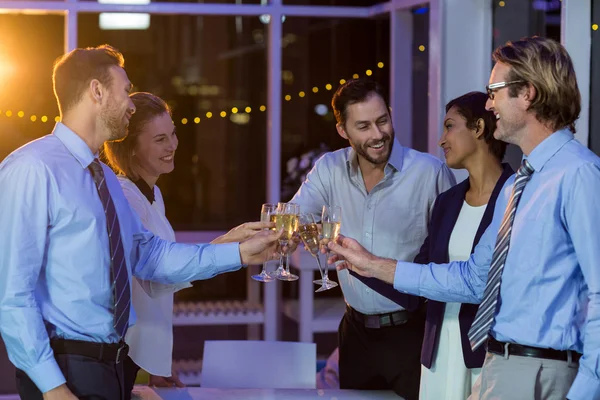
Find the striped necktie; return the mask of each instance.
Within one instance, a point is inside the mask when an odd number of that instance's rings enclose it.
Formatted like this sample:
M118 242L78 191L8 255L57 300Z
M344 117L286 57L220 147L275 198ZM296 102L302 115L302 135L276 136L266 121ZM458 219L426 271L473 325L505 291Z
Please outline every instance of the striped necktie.
M123 245L121 239L120 226L115 207L108 189L102 167L98 159L94 159L89 167L96 185L105 213L110 246L111 266L110 270L111 274L112 290L114 302L114 327L121 340L124 336L128 327L131 300L130 285L125 259Z
M508 203L497 238L496 245L493 254L484 295L472 325L468 333L469 340L473 351L486 341L490 329L494 319L497 306L500 289L502 275L509 248L511 232L518 204L523 191L526 185L534 171L527 159L524 159L522 164L517 172L514 183L512 194Z

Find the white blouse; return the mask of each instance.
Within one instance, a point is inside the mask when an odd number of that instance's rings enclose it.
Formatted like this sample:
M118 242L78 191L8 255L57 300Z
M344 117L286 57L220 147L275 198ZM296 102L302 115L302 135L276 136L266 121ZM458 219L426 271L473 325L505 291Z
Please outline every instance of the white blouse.
M167 377L171 376L173 337L172 317L173 313L173 293L186 287L191 287L190 283L167 285L154 282L132 279L132 304L137 317L135 325L131 326L126 334L125 341L129 346L129 356L140 367L153 375ZM152 204L132 181L123 176L118 176L124 194L132 208L137 212L145 228L161 238L170 241L175 241L175 234L165 215L165 205L159 188L155 185L153 189L155 200Z

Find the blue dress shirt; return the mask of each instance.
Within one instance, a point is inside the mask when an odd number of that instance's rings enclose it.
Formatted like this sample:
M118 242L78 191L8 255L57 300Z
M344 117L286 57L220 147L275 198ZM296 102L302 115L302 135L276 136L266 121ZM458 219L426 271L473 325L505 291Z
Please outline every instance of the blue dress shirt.
M323 205L327 204L341 206L342 211L341 234L355 238L367 249L378 256L404 260L413 260L428 233L427 228L436 197L456 183L454 176L445 164L435 157L403 146L395 139L390 156L384 170L384 178L367 192L356 152L350 147L325 154L316 163L291 201L300 205L300 213L314 213L320 217ZM338 278L346 303L363 314L377 314L396 311L402 308L397 303L369 288L344 270L338 272ZM406 296L401 306L413 310L418 306L419 299Z
M88 167L95 156L83 140L63 124L58 123L52 134L25 145L8 156L0 165L0 263L0 329L10 360L28 375L43 393L64 383L65 379L54 358L48 339L55 337L78 340L113 343L119 340L113 326L108 238L103 207ZM105 176L119 219L123 244L129 273L142 279L168 283L186 282L209 278L219 273L240 269L239 244L209 245L189 245L166 242L144 229L136 213L132 211L113 172L103 164ZM135 317L132 307L129 324L134 324Z
M568 394L570 400L600 399L600 232L600 209L594 199L600 194L600 159L576 140L569 130L560 130L548 137L533 150L528 158L535 171L525 188L516 212L500 292L500 301L490 333L499 341L559 350L573 350L583 354L577 376ZM510 197L515 176L507 180L498 199L492 222L468 261L426 265L398 262L394 282L396 290L420 295L438 301L479 303L483 295L498 231Z

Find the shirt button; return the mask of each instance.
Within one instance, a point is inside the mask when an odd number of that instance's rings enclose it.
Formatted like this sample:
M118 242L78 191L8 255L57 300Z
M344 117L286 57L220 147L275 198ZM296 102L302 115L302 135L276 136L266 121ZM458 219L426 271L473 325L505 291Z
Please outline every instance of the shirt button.
M368 209L372 209L372 204L370 203L368 203L367 206Z
M369 289L365 289L366 293L369 294L371 293L371 290Z
M372 235L368 232L366 232L365 235L366 237L370 237Z

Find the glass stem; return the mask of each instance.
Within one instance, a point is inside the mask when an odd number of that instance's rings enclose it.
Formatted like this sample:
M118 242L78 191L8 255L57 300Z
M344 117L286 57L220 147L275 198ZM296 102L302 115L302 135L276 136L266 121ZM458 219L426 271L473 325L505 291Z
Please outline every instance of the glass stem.
M289 259L289 253L287 253L286 256L286 273L290 274Z
M325 271L323 280L326 281L328 280L328 261L330 257L330 253L331 252L327 251L327 259L325 265Z
M318 264L319 269L321 276L322 279L324 279L324 272L320 258L318 254L315 257Z
M280 246L282 250L281 249L280 256L280 261L278 269L283 270L284 266L284 259L285 253L283 250L283 248L287 245L287 241L280 241Z

